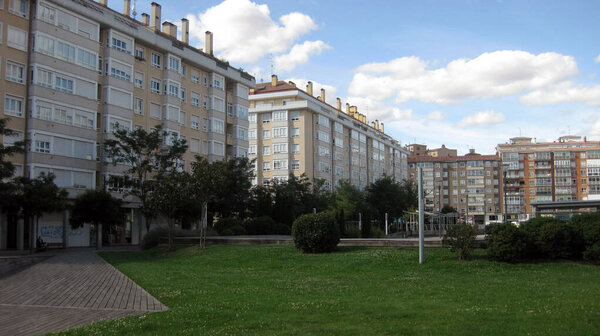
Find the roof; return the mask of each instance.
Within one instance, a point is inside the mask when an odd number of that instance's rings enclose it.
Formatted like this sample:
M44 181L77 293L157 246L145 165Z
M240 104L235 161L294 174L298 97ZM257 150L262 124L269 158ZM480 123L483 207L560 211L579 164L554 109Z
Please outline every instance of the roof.
M500 157L497 155L482 155L476 154L478 155L470 154L472 155L456 156L445 156L441 157L421 156L412 156L408 158L408 162L413 162L411 163L420 162L451 162L460 161L483 160L500 160Z
M276 86L274 88L271 84L271 82L265 83L257 83L255 87L255 90L253 94L260 94L276 92L287 91L298 90L303 91L296 87L297 86L292 85L285 81L278 81Z

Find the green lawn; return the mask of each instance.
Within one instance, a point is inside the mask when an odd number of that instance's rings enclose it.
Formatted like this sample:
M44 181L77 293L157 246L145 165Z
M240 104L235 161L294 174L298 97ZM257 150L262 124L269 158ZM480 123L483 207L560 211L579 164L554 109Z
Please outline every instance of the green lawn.
M337 253L318 255L303 255L291 246L232 246L216 245L202 251L195 248L186 248L167 254L158 249L136 253L106 253L102 256L157 298L170 307L169 311L104 322L62 333L66 335L361 335L526 335L587 335L600 333L600 266L569 262L516 264L497 263L486 260L484 251L477 251L473 261L460 262L447 249L431 248L426 250L427 264L418 265L418 248L341 248Z

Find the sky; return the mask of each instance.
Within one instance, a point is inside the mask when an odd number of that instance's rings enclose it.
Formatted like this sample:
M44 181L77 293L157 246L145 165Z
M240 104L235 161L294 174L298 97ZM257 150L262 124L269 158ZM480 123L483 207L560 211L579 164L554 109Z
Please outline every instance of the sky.
M335 105L335 97L358 107L369 119L385 122L385 131L403 144L420 143L435 149L443 144L464 154L473 149L482 154L494 154L496 145L516 136L528 136L540 141L554 141L559 137L570 133L600 141L600 1L476 0L363 1L303 0L289 1L273 0L205 0L199 1L157 0L162 6L162 19L179 25L182 18L190 19L190 43L203 49L205 30L213 31L215 55L255 76L257 82L269 81L272 73L277 74L280 80L292 80L302 88L308 79L315 84L315 92L325 87L327 101ZM135 0L139 20L142 12L150 13L151 1ZM123 8L120 0L109 0L109 5L119 11Z

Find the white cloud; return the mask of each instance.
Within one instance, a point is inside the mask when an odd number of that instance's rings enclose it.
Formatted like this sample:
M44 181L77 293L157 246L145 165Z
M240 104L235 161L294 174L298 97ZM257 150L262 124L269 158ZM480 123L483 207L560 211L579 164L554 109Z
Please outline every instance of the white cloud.
M569 103L582 103L593 106L600 106L600 85L589 87L585 87L570 81L566 81L550 87L537 90L520 97L520 102L529 105L543 105Z
M264 56L270 53L281 53L287 51L294 42L301 36L317 28L316 23L307 15L295 12L284 15L279 18L279 23L271 19L269 7L246 0L227 0L198 14L190 14L186 16L190 24L190 39L202 49L205 37L205 31L210 30L214 35L214 50L217 56L233 62L253 63L257 61Z
M413 99L425 102L434 102L443 104L456 103L469 98L486 98L506 96L536 90L562 81L577 74L579 69L573 57L551 52L535 55L524 51L514 50L503 50L483 54L473 59L459 59L452 61L442 68L428 69L429 63L417 57L405 57L382 63L371 63L363 65L358 68L349 88L350 95L360 96L368 94L372 99L383 100L394 97L397 104Z
M594 60L595 62L600 63L600 55L598 55Z
M440 121L445 119L446 117L444 113L436 110L431 112L427 115L427 119L432 120Z
M367 119L370 121L378 120L381 122L393 122L412 118L413 112L411 109L402 109L397 107L389 106L377 100L372 99L368 97L347 97L348 104L357 106L359 112L366 115Z
M506 120L505 116L501 113L489 110L491 111L484 111L475 113L468 116L462 119L457 125L461 127L478 126L484 126L502 123Z
M335 107L337 103L336 104L337 92L337 88L333 86L313 81L311 81L313 84L313 95L316 97L320 96L322 87L325 91L326 102L331 105ZM299 89L306 91L306 86L309 80L297 78L289 78L284 81L290 81L294 82Z
M321 54L325 50L332 48L321 40L316 41L306 41L302 44L295 44L291 49L289 53L275 57L274 61L276 73L289 72L293 70L298 65L307 63L311 55L312 56Z

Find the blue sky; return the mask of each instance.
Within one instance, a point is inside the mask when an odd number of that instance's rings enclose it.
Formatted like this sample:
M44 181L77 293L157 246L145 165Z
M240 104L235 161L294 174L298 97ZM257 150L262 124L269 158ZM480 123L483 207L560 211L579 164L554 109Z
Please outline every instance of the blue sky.
M311 0L287 1L237 0L188 2L190 1L161 2L163 19L177 23L183 17L190 19L192 44L202 47L204 30L213 30L216 55L255 75L257 79L269 80L272 63L280 79L290 79L302 85L308 79L326 88L328 101L334 101L336 97L357 106L368 118L385 122L386 132L404 143L424 143L433 148L445 144L464 153L471 147L484 154L494 153L496 144L508 141L509 137L521 135L533 137L540 141L553 140L568 133L600 139L600 13L600 1L426 1L322 1ZM150 12L150 1L137 0L137 13ZM120 11L122 2L113 0L108 3Z

